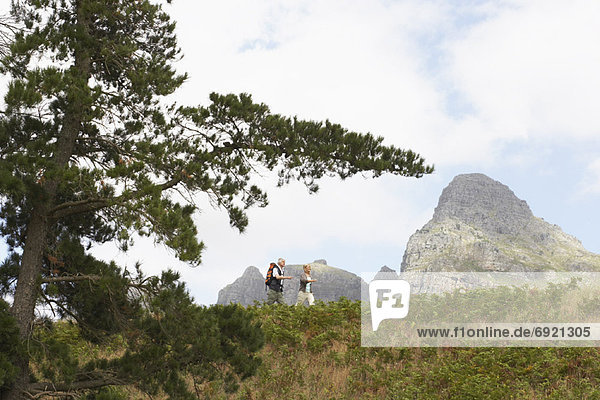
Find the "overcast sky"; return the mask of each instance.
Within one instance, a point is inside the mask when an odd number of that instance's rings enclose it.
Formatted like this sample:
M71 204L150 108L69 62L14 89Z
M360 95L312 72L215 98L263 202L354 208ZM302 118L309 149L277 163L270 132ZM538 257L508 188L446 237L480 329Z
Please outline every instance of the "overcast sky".
M383 265L399 269L407 239L431 218L441 191L457 173L481 172L509 186L519 198L526 200L534 213L581 240L588 250L600 253L600 213L596 210L600 195L600 23L600 1L397 1L385 0L323 1L177 1L166 7L177 22L180 43L185 57L177 66L191 76L175 99L182 104L207 104L208 93L251 93L255 101L267 103L273 112L313 120L332 120L351 130L384 136L387 143L417 151L436 167L436 173L420 179L386 176L373 180L357 177L343 181L332 179L320 181L321 192L313 196L299 183L277 189L271 179L260 180L270 197L268 208L251 210L249 227L243 235L229 227L227 215L206 205L197 217L200 236L207 246L201 267L193 268L179 262L163 247L155 247L151 241L140 242L127 256L105 245L95 254L131 267L138 260L150 274L171 267L181 272L198 304L216 303L218 290L238 277L249 264L266 271L268 263L282 256L292 265L323 258L331 265L355 272L376 270Z

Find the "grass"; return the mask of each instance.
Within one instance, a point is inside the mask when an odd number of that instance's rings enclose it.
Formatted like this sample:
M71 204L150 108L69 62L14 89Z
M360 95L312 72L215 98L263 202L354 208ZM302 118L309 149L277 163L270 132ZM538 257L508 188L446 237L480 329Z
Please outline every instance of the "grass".
M213 398L232 399L277 399L284 398L309 399L522 399L600 399L600 350L595 348L365 348L360 346L360 303L344 300L339 302L324 304L320 303L311 308L282 306L255 308L257 316L262 320L268 343L262 352L263 364L258 375L243 382L237 394L227 396L223 392Z
M261 351L262 364L256 375L242 382L238 391L232 394L225 393L223 382L213 382L197 387L198 398L231 400L310 399L489 399L600 399L600 350L596 348L373 348L361 347L360 303L343 299L339 302L319 303L312 307L275 306L249 307L260 321L266 337L266 345ZM119 388L122 398L147 399L140 392L127 388ZM93 357L96 350L77 349L82 358ZM66 329L63 340L78 344L72 337L75 333ZM120 352L116 341L113 351ZM165 398L153 395L152 399Z

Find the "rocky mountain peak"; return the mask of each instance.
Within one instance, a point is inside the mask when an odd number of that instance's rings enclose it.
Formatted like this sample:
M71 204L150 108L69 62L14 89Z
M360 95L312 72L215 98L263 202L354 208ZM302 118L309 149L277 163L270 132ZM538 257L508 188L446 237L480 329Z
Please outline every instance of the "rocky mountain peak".
M242 277L251 278L257 276L263 277L261 272L257 267L253 266L250 266L246 268L242 275Z
M457 175L442 192L438 205L434 212L433 221L438 222L450 218L454 218L480 229L488 234L515 234L519 232L530 222L533 215L529 207L525 201L520 199L505 185L481 173Z
M558 226L549 224L533 215L526 202L520 199L505 185L481 173L457 175L442 192L432 219L408 240L400 271L537 271L554 270L563 271L600 270L600 256L586 251L577 239L563 232Z
M384 267L381 267L377 274L375 275L374 279L377 280L389 280L398 279L399 277L396 271L390 268L386 265L382 266Z
M379 272L386 273L396 273L396 271L390 268L386 265L385 265L380 268Z

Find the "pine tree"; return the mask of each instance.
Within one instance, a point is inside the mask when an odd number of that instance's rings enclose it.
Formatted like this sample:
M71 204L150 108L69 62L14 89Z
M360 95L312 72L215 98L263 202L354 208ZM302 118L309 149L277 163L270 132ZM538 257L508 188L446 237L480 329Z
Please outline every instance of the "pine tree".
M179 259L199 265L203 246L193 221L194 197L203 192L228 212L232 226L242 231L248 222L245 212L250 206L267 206L266 192L248 182L258 167L278 172L280 186L296 179L305 183L310 191L318 191L316 180L326 175L347 178L359 172L369 172L375 177L385 173L417 177L434 171L414 152L382 145L382 138L351 132L332 122L305 121L273 114L266 105L254 103L250 95L211 95L209 106L179 106L164 99L184 83L187 76L178 74L172 65L182 56L174 32L175 24L159 4L146 0L14 0L11 13L25 29L17 30L8 55L2 59L2 72L10 78L0 123L0 230L10 250L0 270L3 293L15 295L11 309L21 340L28 341L33 333L34 311L38 303L52 304L75 318L81 310L71 303L78 297L67 290L83 283L96 284L96 274L112 276L112 285L119 281L117 273L83 254L92 244L115 241L125 250L135 234L150 236L174 250ZM29 356L22 354L15 366L19 369L11 396L31 388L28 372ZM83 297L77 307L92 307ZM105 321L108 327L116 321Z

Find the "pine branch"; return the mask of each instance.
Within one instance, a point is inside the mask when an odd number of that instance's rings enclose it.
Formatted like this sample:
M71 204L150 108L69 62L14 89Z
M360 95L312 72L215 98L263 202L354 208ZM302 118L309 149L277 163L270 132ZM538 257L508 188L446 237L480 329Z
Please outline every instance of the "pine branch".
M68 216L90 212L97 211L112 205L120 205L133 199L140 198L157 188L161 191L169 189L177 185L183 179L180 177L176 177L167 182L153 186L152 189L137 190L137 191L123 195L111 198L94 198L63 203L50 210L48 217L52 219L60 219Z
M4 58L9 56L10 52L10 47L13 41L15 36L22 28L18 26L18 22L14 18L9 15L0 15L0 57Z
M47 283L68 282L72 282L88 280L92 281L96 281L102 278L98 275L76 275L74 276L67 276L53 277L43 278L41 283Z
M93 199L94 198L77 201L66 202L59 205L50 210L49 217L53 219L59 219L68 216L91 211L98 210L105 207L109 205L111 201L115 201L115 199L105 198L99 198Z
M32 399L42 398L46 396L74 396L78 391L96 389L108 386L122 386L130 383L110 376L106 376L98 379L85 380L67 383L38 382L29 385L25 393Z

